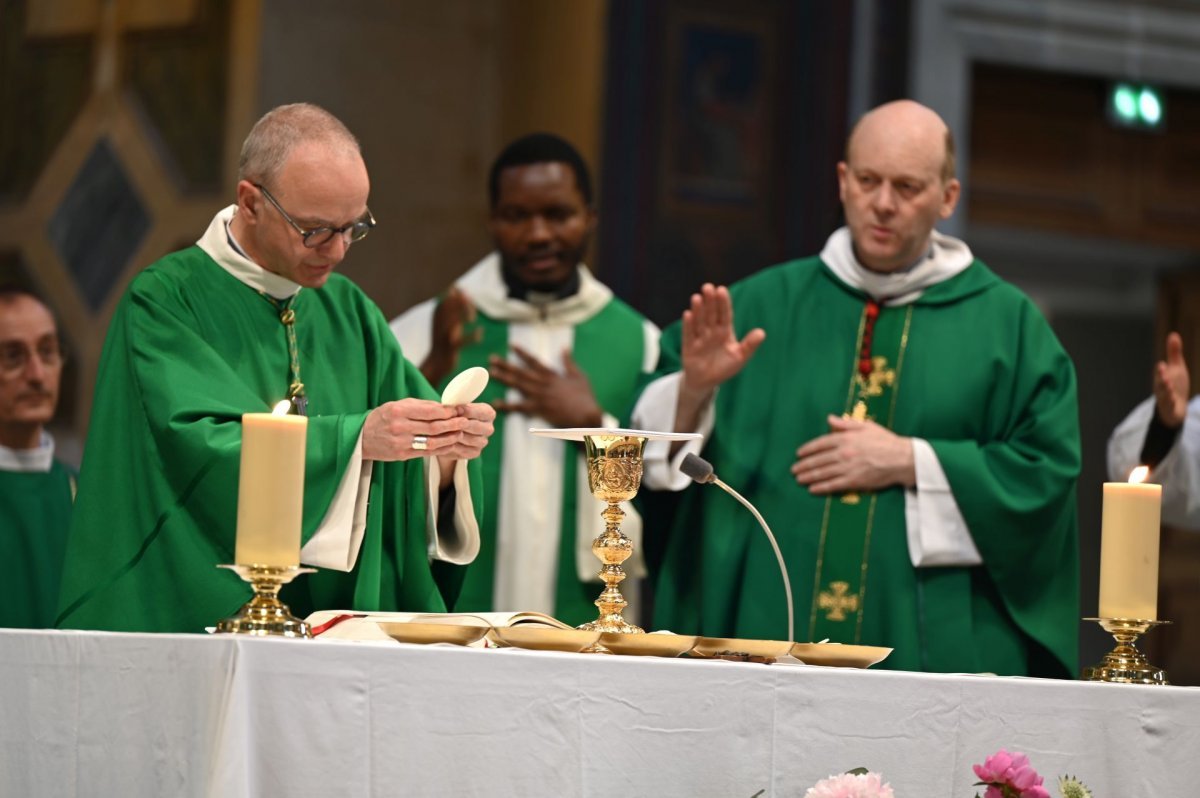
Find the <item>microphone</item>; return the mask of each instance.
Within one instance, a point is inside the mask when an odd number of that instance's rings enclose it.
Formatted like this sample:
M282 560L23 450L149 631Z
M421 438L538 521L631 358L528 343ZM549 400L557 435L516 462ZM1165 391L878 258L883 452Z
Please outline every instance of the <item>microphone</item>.
M784 587L787 604L788 634L786 640L794 642L794 608L790 581L781 551L769 527L757 509L736 491L720 480L715 474L712 464L695 454L687 453L679 467L681 472L700 484L715 484L736 499L751 512L765 533L772 547L778 563Z

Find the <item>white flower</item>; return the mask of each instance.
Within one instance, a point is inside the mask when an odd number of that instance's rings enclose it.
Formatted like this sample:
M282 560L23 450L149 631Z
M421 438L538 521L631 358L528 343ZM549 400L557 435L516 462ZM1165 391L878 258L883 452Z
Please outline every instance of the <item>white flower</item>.
M868 772L864 774L849 773L832 776L819 782L806 792L804 798L895 798L891 786L883 783L878 774Z
M1059 790L1062 798L1093 798L1092 794L1088 788L1075 778L1070 776L1064 776L1059 778Z

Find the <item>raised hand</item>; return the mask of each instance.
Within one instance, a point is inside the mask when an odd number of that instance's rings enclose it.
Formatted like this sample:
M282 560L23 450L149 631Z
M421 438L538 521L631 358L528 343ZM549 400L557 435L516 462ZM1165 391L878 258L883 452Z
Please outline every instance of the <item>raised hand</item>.
M587 376L580 370L568 351L563 352L563 373L557 372L514 343L511 348L522 364L513 363L494 355L489 362L491 376L521 393L522 399L515 401L497 401L494 406L500 411L521 413L533 417L540 417L554 427L602 427L603 412L596 400Z
M859 421L831 415L828 420L831 432L807 442L797 450L797 460L790 469L799 484L808 486L813 494L824 494L863 490L876 490L895 485L911 486L915 484L915 467L911 441L871 421Z
M468 334L465 330L467 325L475 321L476 313L473 303L457 286L452 286L435 309L432 322L431 350L419 368L431 385L437 385L456 368L462 347L478 342L483 332L477 329Z
M1168 427L1177 428L1182 425L1186 416L1188 400L1190 396L1190 377L1183 355L1181 335L1171 331L1166 340L1166 359L1157 363L1154 372L1153 387L1158 415Z
M682 338L683 390L697 393L708 393L740 371L766 337L766 333L760 328L752 329L740 342L736 336L733 324L733 308L728 290L725 286L715 287L710 283L705 283L699 293L692 295L689 308L684 311L682 321Z
M727 288L705 283L699 293L692 295L689 308L683 312L681 345L682 377L676 406L675 431L694 431L697 427L702 410L711 399L717 386L739 373L767 335L761 328L752 329L739 342L734 331L732 302ZM676 441L671 447L672 457L682 444Z

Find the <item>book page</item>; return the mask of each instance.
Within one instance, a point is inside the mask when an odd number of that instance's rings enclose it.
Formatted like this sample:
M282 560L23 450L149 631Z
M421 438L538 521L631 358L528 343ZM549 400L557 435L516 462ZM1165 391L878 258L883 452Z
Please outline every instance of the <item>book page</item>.
M305 619L319 639L360 640L393 640L379 627L379 623L412 623L468 626L501 627L516 625L544 626L549 628L568 629L573 628L547 614L532 611L518 612L439 613L385 612L362 613L349 610L323 610L312 613Z

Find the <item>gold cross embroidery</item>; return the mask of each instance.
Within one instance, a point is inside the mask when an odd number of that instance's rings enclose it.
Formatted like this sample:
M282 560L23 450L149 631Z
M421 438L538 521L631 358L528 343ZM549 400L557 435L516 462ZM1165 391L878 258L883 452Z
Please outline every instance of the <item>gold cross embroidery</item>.
M882 356L873 356L872 361L872 370L865 378L860 374L856 374L856 384L858 385L860 401L868 398L881 396L885 387L889 387L894 384L896 376L894 369L887 368L887 358Z
M856 595L847 595L850 586L848 582L838 580L831 582L827 591L821 591L818 596L818 605L820 609L827 612L826 619L835 622L845 621L847 617L846 612L857 612L860 598Z
M882 356L874 356L872 360L872 370L865 378L860 374L855 374L855 383L858 388L858 398L850 413L843 414L844 417L859 421L865 421L872 418L868 413L866 399L881 396L885 387L890 387L894 384L896 376L895 370L887 368L887 358ZM847 505L857 505L861 498L858 492L851 491L842 495L840 501Z

